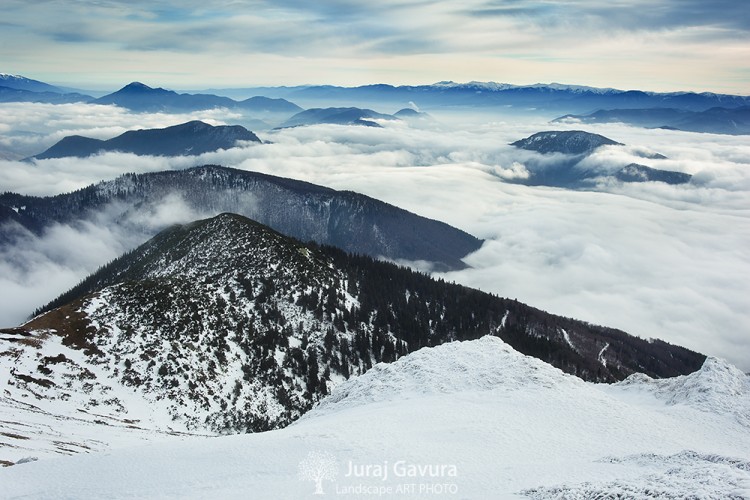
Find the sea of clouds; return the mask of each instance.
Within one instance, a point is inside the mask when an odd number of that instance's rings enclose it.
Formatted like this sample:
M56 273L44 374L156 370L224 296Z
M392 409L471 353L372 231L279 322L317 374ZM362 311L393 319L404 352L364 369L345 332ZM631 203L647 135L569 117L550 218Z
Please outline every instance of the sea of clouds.
M428 217L439 219L487 240L482 248L465 259L470 269L442 274L443 278L525 302L548 311L624 330L637 336L659 338L732 361L745 371L750 370L750 303L750 150L748 138L635 128L617 124L597 125L550 124L544 119L485 113L481 116L433 113L436 119L413 122L382 122L383 128L323 125L257 133L265 142L192 157L165 158L109 153L83 159L71 158L25 162L17 160L41 152L66 135L77 134L106 139L131 129L163 127L198 118L212 124L236 124L248 118L222 109L182 115L130 113L115 106L23 104L0 105L0 190L42 196L63 193L128 172L152 172L211 163L309 181L334 188L357 191ZM143 242L143 235L107 223L107 213L91 220L53 227L40 237L20 231L15 244L0 251L0 323L10 326L22 322L27 315L121 253ZM602 180L589 190L530 187L508 182L528 177L527 164L552 165L560 158L519 150L508 144L542 130L573 128L599 133L627 146L603 148L584 161L585 166L602 172ZM632 162L693 174L693 183L674 187L661 183L621 184L605 175ZM138 215L141 224L155 228L211 215L191 212L178 198ZM668 160L645 160L643 153L665 154Z

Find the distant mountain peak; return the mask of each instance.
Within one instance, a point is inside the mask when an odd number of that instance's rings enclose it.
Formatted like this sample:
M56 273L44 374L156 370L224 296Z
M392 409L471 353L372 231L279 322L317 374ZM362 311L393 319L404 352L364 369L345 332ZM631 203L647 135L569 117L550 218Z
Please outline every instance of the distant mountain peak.
M512 145L522 149L530 150L545 154L548 153L560 153L572 155L584 155L589 154L601 146L612 145L622 146L623 144L612 140L601 135L578 130L571 131L546 131L537 133L525 138L512 143Z
M209 94L198 94L180 93L162 88L153 88L138 81L134 81L117 91L95 100L94 103L101 104L114 104L118 106L137 111L193 111L218 108L239 108L253 112L274 114L278 113L287 117L302 109L296 105L283 99L272 99L261 96L253 97L240 102L226 97Z
M384 120L392 120L396 118L392 115L389 115L376 112L370 109L365 109L353 107L331 107L329 108L313 108L302 111L296 114L280 125L278 128L289 128L301 126L321 124L352 125L356 125L374 127L382 127L373 120L379 119Z
M135 81L134 81L122 88L125 89L150 89L152 88L148 86L141 82Z
M100 152L116 151L140 155L163 156L173 156L196 155L208 152L235 147L238 141L261 142L255 134L241 126L214 126L198 120L188 122L161 129L150 129L129 131L108 140L101 140L79 136L66 137L42 153L32 158L41 159L72 157L87 157Z
M159 87L155 88L147 85L141 82L135 81L125 86L117 92L122 93L134 92L151 93L158 93L160 94L165 93L176 94L175 92Z
M394 113L394 116L399 117L416 117L422 115L423 113L419 111L412 108L404 108Z
M36 92L44 92L63 93L63 91L58 87L36 80L31 79L20 75L15 75L4 73L0 73L0 86L21 90Z

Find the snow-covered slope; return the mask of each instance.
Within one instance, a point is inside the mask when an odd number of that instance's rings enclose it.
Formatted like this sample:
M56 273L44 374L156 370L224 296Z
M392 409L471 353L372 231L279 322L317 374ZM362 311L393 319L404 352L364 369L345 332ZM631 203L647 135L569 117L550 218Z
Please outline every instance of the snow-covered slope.
M653 379L641 373L634 374L616 385L618 391L623 389L631 393L649 394L668 405L680 406L685 405L709 413L716 413L733 417L750 431L750 378L736 367L719 358L709 357L705 361L701 370L688 375L665 379Z
M167 440L187 435L184 424L169 418L169 400L148 399L133 387L127 387L111 376L109 366L103 363L93 363L83 351L63 344L63 337L38 331L35 335L0 333L0 464L9 465L29 457L42 458L100 451L135 444L139 442Z
M0 412L17 417L0 420L0 461L14 464L31 453L41 457L118 445L121 431L134 430L146 438L193 433L259 432L289 425L345 378L364 373L379 361L389 362L425 346L495 334L516 348L589 381L617 381L638 370L659 377L693 372L705 357L662 341L647 342L622 332L548 314L517 302L429 278L411 270L333 249L302 244L240 215L226 214L168 229L140 247L111 262L60 298L58 306L17 328L0 330ZM435 376L434 382L449 387L473 387L468 379L456 378L454 373L470 371L427 359L409 373L400 368L392 378ZM45 424L62 421L81 425L71 430L49 432ZM489 377L483 382L501 386L508 381ZM549 374L550 367L539 361L536 370ZM451 378L440 381L440 373L447 371ZM515 375L536 382L535 376Z
M633 395L632 385L603 386L584 382L512 350L496 337L423 349L339 386L330 397L296 423L282 430L257 434L187 440L18 465L0 471L1 496L12 498L304 498L316 491L316 475L325 494L342 498L515 498L525 495L535 498L741 498L750 496L750 432L732 416L706 408L669 404L651 396ZM695 378L705 381L702 385L684 383L689 377L672 380L689 396L724 392L729 404L743 407L748 394L723 391L724 377L712 377L717 365L711 359Z
M331 412L375 402L391 401L410 397L460 393L470 391L517 390L541 388L575 388L585 384L581 379L562 373L550 365L537 359L521 355L507 344L494 337L484 337L478 341L460 343L454 342L446 344L437 349L422 349L391 364L379 364L363 375L345 383L304 418L314 418Z
M30 79L20 75L13 75L4 73L0 73L0 87L6 87L14 89L24 90L34 92L49 92L62 93L61 89L52 85L36 80Z

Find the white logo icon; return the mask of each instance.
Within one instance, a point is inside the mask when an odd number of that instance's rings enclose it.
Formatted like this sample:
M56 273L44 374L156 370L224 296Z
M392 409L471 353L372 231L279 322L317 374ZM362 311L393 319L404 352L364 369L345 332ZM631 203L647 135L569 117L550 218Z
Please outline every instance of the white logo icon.
M323 487L323 480L334 481L338 473L338 463L335 457L329 452L312 451L308 453L307 457L299 462L298 471L300 480L307 480L315 482L315 495L321 495L325 494Z

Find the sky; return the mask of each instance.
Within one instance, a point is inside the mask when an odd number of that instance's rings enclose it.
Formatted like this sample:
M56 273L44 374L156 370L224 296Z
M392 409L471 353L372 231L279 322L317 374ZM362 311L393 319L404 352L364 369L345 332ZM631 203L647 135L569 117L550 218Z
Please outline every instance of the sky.
M743 249L750 248L750 146L746 137L643 129L618 124L578 126L627 145L600 149L586 161L603 172L635 162L694 175L692 183L676 187L660 183L602 184L598 190L584 191L515 185L506 181L522 173L530 160L542 161L536 153L517 150L508 143L551 128L567 128L567 124L551 124L534 117L490 120L433 113L434 120L415 123L383 122L384 128L327 125L257 132L265 142L192 157L139 157L129 154L109 153L84 159L68 158L23 162L0 159L0 186L5 190L34 195L50 195L66 192L128 172L154 172L213 163L302 180L338 189L353 190L452 225L487 240L480 250L466 258L470 269L441 275L445 279L518 300L550 312L620 329L645 338L658 338L727 360L750 372L750 306L750 255ZM12 326L104 264L146 240L143 234L128 231L116 211L105 211L90 220L50 228L41 238L26 235L13 247L0 250L0 326ZM0 103L0 151L13 158L39 153L66 135L77 134L105 139L135 128L163 127L199 118L213 124L242 122L236 112L217 110L188 114L132 113L113 105ZM216 214L194 212L180 197L167 197L161 205L126 214L152 230ZM647 160L638 155L644 151L665 154L668 160Z
M58 84L94 89L116 89L132 81L178 89L267 85L333 84L349 86L373 83L426 84L442 81L492 81L517 84L560 83L659 91L693 90L748 95L750 91L750 10L742 0L613 0L468 0L460 1L383 0L376 2L349 0L300 1L232 0L203 1L193 0L3 0L0 27L0 71Z

